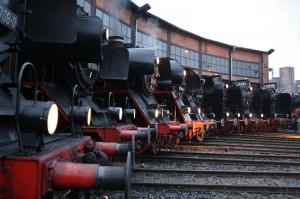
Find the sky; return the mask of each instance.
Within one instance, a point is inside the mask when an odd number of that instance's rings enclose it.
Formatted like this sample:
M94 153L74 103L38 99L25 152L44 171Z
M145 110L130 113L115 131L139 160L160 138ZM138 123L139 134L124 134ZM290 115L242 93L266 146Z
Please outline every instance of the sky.
M279 68L284 67L294 67L295 80L300 80L300 0L132 0L136 5L141 6L147 3L151 6L150 13L176 26L205 38L240 47L263 51L267 51L272 48L275 50L269 57L269 67L273 69L273 77L279 77ZM271 78L272 74L270 71L269 77Z

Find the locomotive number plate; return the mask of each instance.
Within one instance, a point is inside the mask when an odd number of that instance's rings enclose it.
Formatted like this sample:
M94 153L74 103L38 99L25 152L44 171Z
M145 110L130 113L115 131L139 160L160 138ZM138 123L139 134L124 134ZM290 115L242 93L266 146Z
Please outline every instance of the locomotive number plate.
M17 25L18 16L16 15L6 7L0 5L0 23L5 26L11 30L15 30L15 29Z

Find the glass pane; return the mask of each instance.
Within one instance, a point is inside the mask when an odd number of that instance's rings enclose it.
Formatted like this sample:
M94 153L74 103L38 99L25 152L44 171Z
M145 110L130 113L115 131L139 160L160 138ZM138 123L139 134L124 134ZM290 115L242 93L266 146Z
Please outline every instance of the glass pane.
M162 41L163 45L163 51L166 52L167 52L167 43L163 42Z
M102 17L102 11L101 11L98 9L96 9L96 16L100 17L102 20L103 15Z
M212 57L209 55L207 55L207 63L211 65L212 63Z
M141 43L141 33L139 32L137 32L137 42Z
M163 49L162 44L161 40L160 42L159 40L157 43L157 47L160 51L161 50Z
M109 18L110 18L107 14L103 13L103 25L106 25L104 26L109 27Z
M122 35L125 37L127 37L127 29L126 25L122 24Z
M152 37L148 36L148 46L151 47L153 46L153 41Z
M90 3L85 2L84 5L84 10L89 13L90 16L91 8L91 7Z
M147 45L147 35L143 34L142 35L142 43L143 45Z
M120 22L116 20L116 31L117 35L121 35L122 33L122 31L121 22Z
M176 46L176 56L180 56L180 51L181 49L180 48Z
M116 26L115 28L116 24L115 26L116 23L116 20L110 17L110 28L115 31L116 31Z
M217 63L216 58L217 57L212 57L212 64L216 65L215 64Z
M171 45L171 55L175 55L175 46Z
M242 71L243 70L238 68L237 71L237 75L244 75L242 76L246 75L241 73L244 72L242 73L246 72L244 70Z
M225 63L224 63L226 67L229 67L229 60L225 60Z
M77 5L82 6L84 6L84 0L77 0Z
M127 27L127 37L131 39L131 28L129 27Z

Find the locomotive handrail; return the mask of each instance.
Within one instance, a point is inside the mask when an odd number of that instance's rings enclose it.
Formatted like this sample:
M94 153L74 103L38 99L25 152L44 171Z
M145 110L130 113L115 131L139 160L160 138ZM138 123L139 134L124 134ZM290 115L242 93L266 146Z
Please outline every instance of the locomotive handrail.
M79 102L80 102L79 98L80 94L80 91L77 84L76 84L73 89L72 97L71 112L70 117L72 132L73 137L75 138L75 133L74 122L74 118L73 120L74 116L74 112L73 111L74 107L74 103L75 93L76 89L78 89L78 108L79 106Z
M31 66L34 72L35 80L35 85L34 100L34 104L36 103L37 99L37 94L38 82L37 73L35 68L33 64L29 62L25 62L21 67L21 69L19 73L17 85L16 102L16 115L15 119L17 132L18 140L21 154L22 152L23 154L24 150L23 144L21 136L19 123L20 111L20 94L21 82L23 74L24 71L27 66Z

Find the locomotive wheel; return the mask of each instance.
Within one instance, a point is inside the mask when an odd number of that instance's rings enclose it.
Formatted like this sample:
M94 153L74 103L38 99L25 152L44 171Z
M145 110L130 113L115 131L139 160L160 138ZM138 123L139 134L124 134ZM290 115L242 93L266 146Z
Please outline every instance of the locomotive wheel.
M74 69L76 76L77 80L79 84L83 89L87 89L92 88L100 73L100 64L94 63L77 63L73 64L68 64Z
M241 124L237 124L236 128L238 133L244 133L244 132L243 129L244 131L244 126Z
M197 131L197 140L201 142L203 141L205 132L203 128L202 127L200 131Z
M154 143L153 141L152 150L153 154L157 154L158 146L158 139L155 139Z

